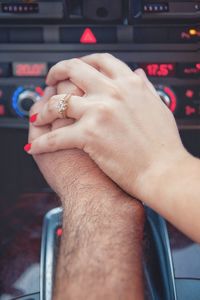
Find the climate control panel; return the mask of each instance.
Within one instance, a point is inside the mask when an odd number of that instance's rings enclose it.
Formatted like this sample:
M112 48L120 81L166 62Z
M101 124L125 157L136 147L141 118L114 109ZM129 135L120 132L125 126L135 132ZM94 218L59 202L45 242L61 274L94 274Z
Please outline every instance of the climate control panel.
M158 94L163 102L165 103L175 116L177 119L196 120L200 119L200 85L177 86L173 84L160 84L154 81L153 82ZM7 85L0 85L0 121L4 118L27 118L31 107L35 102L39 101L43 94L44 88L44 84L39 85L36 86L32 85L21 85L17 86Z
M133 71L138 68L143 68L152 83L157 91L161 99L168 107L172 112L177 120L183 121L187 123L191 121L196 124L200 124L200 61L194 57L187 62L183 60L179 62L170 62L166 58L159 62L155 63L155 59L156 55L148 61L148 57L145 56L145 59L138 61L138 57L142 56L139 52L136 56L133 52L132 58L128 59L129 55L125 53L118 57L125 62ZM56 60L47 62L45 60L38 62L37 60L28 62L28 60L23 61L20 59L11 63L0 62L0 125L4 118L21 122L20 119L27 119L31 106L42 97L45 86L45 77L50 67L60 60L67 58L63 55ZM76 58L76 55L71 56Z

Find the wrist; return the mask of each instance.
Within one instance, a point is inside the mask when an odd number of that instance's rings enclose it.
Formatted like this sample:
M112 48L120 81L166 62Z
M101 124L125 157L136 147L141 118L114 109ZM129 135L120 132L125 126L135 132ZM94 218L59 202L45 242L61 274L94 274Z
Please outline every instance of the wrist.
M169 195L169 192L175 194L176 187L179 183L183 176L187 179L189 178L188 173L190 176L190 170L195 164L196 166L197 159L190 154L183 148L175 153L169 155L169 157L164 159L160 160L160 163L157 163L149 168L140 181L140 199L146 203L149 206L158 211L160 210L161 202L165 202Z
M70 199L63 199L63 208L64 212L63 223L64 221L63 227L68 229L66 238L72 242L68 243L72 245L78 240L86 246L93 245L93 240L98 241L102 246L110 240L117 243L123 240L124 244L130 244L132 239L140 241L142 240L143 232L143 228L145 217L143 205L138 201L123 193L122 191L117 193L108 189L101 188L100 190L84 190L79 194L76 193L76 198Z
M107 226L106 223L109 222L111 227L118 222L126 224L128 229L133 223L141 224L144 223L144 209L142 203L134 199L120 190L111 188L109 190L108 186L101 186L97 187L91 186L84 186L80 187L80 184L73 193L74 194L68 193L68 195L62 198L63 208L66 220L72 222L76 225L77 220L84 219L89 223L97 222L97 226L103 227L103 225ZM73 220L69 220L71 216L73 216Z

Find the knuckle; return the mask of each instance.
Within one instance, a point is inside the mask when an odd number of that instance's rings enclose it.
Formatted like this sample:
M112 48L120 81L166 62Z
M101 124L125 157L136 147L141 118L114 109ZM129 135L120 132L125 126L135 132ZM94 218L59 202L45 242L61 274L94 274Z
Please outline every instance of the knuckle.
M60 61L53 65L52 68L58 67L67 61L65 60L60 60Z
M110 116L112 112L112 108L110 104L106 103L99 103L96 108L97 112L97 115L104 118Z
M97 135L97 121L94 117L87 121L87 124L86 122L85 126L83 130L83 134L85 138L86 141L88 141L96 139Z
M72 88L70 92L69 90L70 93L78 96L80 95L81 97L82 93L81 91L78 87L77 88L74 84Z
M63 68L63 66L66 62L66 60L61 60L63 61L60 61L51 67L50 72L54 72L59 70Z
M74 66L80 65L80 60L77 58L71 58L73 59L69 60L69 65L72 69Z
M112 55L108 53L95 53L97 54L92 54L95 59L101 61L102 61L111 57L112 57Z
M72 58L71 61L75 64L79 64L80 63L80 59L76 58Z
M144 87L145 83L143 78L140 76L130 76L127 78L126 76L126 82L133 86L140 88L140 89Z
M53 131L46 134L48 135L46 135L47 145L52 149L50 150L54 150L56 147L57 134Z
M137 82L134 80L136 80L134 76L132 75L125 77L123 81L123 84L128 84L133 85Z
M89 57L96 58L100 58L102 54L100 53L93 53L87 56Z
M146 74L142 68L140 68L136 69L137 72L136 73L142 74Z
M80 64L80 60L76 58L73 58L68 61L67 62L64 66L63 64L63 70L66 74L66 69L67 69L69 74L71 74L75 71L73 70L77 70L79 68Z
M143 87L144 83L143 77L142 79L140 76L137 76L135 79L135 83L138 85L136 86Z
M70 81L68 80L64 80L60 82L57 85L57 93L60 94L64 94L62 93L66 94L70 93L78 96L80 95L81 97L83 94L83 92L75 85Z
M102 57L105 58L111 58L112 56L110 53L106 52L102 54Z
M47 106L47 111L48 113L52 113L54 111L55 101L55 97L53 97L48 101Z
M110 96L115 99L120 99L121 94L120 89L116 84L110 84L109 88L108 86L109 94Z
M53 95L49 100L48 102L51 103L55 103L57 99L57 95Z

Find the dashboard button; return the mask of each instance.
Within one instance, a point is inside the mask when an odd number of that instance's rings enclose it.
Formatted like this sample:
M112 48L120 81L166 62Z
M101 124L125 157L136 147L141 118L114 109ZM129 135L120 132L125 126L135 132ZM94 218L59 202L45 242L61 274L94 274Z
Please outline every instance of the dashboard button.
M200 102L200 88L196 85L189 85L183 88L179 88L179 93L180 98L184 101L189 105L192 103L195 103Z
M0 77L7 77L11 76L11 67L9 63L0 63Z
M188 116L192 116L197 114L197 109L194 107L190 105L187 105L185 108L185 115Z

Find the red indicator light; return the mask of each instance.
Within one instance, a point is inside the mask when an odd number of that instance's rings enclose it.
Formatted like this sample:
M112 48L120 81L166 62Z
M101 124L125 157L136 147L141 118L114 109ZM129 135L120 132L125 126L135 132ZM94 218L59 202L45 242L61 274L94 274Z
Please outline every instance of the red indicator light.
M47 64L45 63L14 63L13 66L13 72L15 76L22 77L38 77L45 76L47 72Z
M200 70L200 63L197 63L196 66L197 69Z
M185 93L185 95L186 97L191 99L191 97L192 99L194 95L194 91L190 89L188 89Z
M5 114L5 106L2 104L0 104L0 116L4 116Z
M62 228L58 228L56 232L56 233L59 238L62 234Z
M80 42L84 44L93 44L97 43L97 40L95 36L90 28L86 28L83 33L80 39Z
M35 89L36 92L41 96L43 96L44 92L41 87L37 86Z
M141 66L147 74L148 76L155 77L166 77L175 75L175 64L169 63L164 63L160 64L156 63L151 63L153 64L142 64Z
M195 108L190 106L186 106L185 109L185 113L188 117L189 116L193 114L196 113L196 109Z

